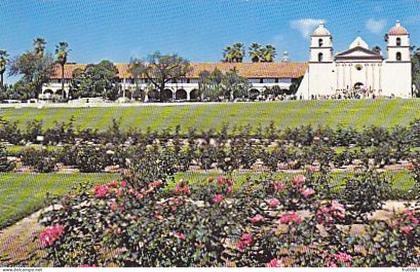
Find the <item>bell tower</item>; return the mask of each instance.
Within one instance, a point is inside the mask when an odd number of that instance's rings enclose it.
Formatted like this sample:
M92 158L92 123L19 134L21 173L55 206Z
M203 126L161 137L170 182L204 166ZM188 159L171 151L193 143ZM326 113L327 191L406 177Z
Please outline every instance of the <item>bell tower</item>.
M395 26L393 26L385 36L385 40L387 43L387 62L410 62L410 48L409 33L405 28L401 26L400 22L397 19Z
M309 63L329 63L333 62L333 48L332 35L325 26L325 25L322 21L319 25L311 35L310 54L310 58Z

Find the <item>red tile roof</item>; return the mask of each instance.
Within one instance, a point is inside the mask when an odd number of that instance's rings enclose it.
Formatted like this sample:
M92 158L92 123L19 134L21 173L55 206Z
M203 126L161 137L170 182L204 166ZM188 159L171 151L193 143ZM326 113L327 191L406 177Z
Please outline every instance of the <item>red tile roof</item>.
M203 71L207 70L207 71L211 72L216 68L223 72L226 72L233 69L236 69L240 75L249 78L297 78L303 76L307 68L307 63L292 63L294 62L286 63L225 63L221 62L219 63L191 63L192 69L187 78L199 78L199 74ZM78 68L84 69L87 64L66 64L64 75L65 79L71 79L73 71ZM128 70L129 64L115 64L119 72L119 77L124 78L130 78L131 76ZM61 68L57 65L52 79L61 79Z

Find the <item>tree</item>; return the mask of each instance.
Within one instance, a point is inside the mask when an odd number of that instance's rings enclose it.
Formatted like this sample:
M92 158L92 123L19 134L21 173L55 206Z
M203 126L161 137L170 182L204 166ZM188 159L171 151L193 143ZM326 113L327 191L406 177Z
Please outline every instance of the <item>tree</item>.
M225 73L225 74L222 79L221 83L221 87L224 93L225 97L227 96L231 100L232 100L239 97L243 98L248 96L248 92L251 86L247 79L239 75L237 71L234 69Z
M243 43L236 43L231 46L227 46L224 50L223 59L224 62L233 62L240 63L242 62L245 55L245 51Z
M95 65L91 64L85 67L84 72L80 69L75 69L73 72L73 78L70 84L72 93L74 95L77 97L103 97L110 100L116 100L119 94L118 71L115 65L111 62L107 60L102 60L101 62Z
M381 55L381 48L380 47L376 45L376 47L375 45L372 49L372 51L379 55Z
M41 92L43 83L48 82L54 70L54 62L53 58L51 54L45 54L45 40L41 38L37 38L34 42L34 51L28 51L19 56L13 58L9 64L9 75L12 76L18 75L22 75L21 82L23 87L29 95L29 97L35 97Z
M144 75L146 68L146 66L143 61L137 58L134 58L130 59L129 69L128 69L132 76L134 80L136 88L136 90L135 88L136 96L140 94L139 84L138 84L140 79L142 75Z
M8 60L9 55L8 54L6 50L0 50L0 90L2 90L4 86L4 74L6 70L6 67Z
M418 97L420 97L420 47L415 50L413 46L411 57L412 67L412 81L415 88L415 92L414 95Z
M249 48L249 55L253 63L259 62L261 58L261 45L257 43L252 43Z
M157 51L156 52L148 56L148 64L145 70L145 74L148 79L159 92L159 95L161 99L165 89L166 84L171 81L176 81L186 76L191 70L190 62L187 60L175 54L171 55L163 55Z
M69 46L67 42L60 42L56 47L55 54L57 63L60 64L61 68L61 82L62 88L61 88L63 97L63 99L65 95L64 88L64 80L65 64L67 63L67 59L69 51L70 51Z
M217 101L219 97L222 93L221 83L223 78L223 75L221 71L216 68L213 72L206 71L202 71L199 76L199 90L203 101L204 100Z
M261 61L264 62L273 62L277 53L275 47L271 45L267 45L261 49Z
M47 43L45 39L41 37L35 38L33 42L34 50L35 55L39 56L43 56L45 51L45 48Z

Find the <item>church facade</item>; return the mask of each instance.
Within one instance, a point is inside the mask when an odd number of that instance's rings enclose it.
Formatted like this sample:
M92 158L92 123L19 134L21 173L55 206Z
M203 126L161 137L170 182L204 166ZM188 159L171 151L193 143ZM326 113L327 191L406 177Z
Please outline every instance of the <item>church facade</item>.
M384 37L387 44L386 51L386 56L382 55L379 48L370 49L367 43L359 36L352 42L347 50L334 54L333 47L333 37L322 22L311 35L310 54L308 66L297 93L298 96L306 99L328 97L360 97L376 97L380 96L408 98L412 96L411 62L410 57L410 43L408 31L397 21Z

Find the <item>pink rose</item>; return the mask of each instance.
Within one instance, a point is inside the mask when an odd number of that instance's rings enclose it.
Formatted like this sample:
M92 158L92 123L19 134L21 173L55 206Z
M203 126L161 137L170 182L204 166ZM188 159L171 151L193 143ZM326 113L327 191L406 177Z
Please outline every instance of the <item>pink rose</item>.
M237 245L237 249L241 251L242 251L247 247L251 246L253 241L252 235L248 233L244 233L241 237L241 238Z
M182 182L177 183L175 188L175 192L178 194L190 194L190 189L188 185L188 183L187 185L184 181L180 181Z
M161 180L158 180L151 182L149 186L153 188L158 188L162 186L163 182Z
M352 258L352 256L346 253L340 252L336 254L334 254L334 257L338 262L345 263L351 262Z
M277 182L279 183L274 183L273 186L275 191L280 192L284 191L286 188L286 184L285 184L281 182Z
M224 200L224 196L220 194L216 194L215 196L214 194L213 201L215 203L219 203L223 201Z
M308 198L315 194L315 190L311 189L312 188L308 188L306 189L301 192L304 197L307 198Z
M122 181L121 182L121 187L126 187L127 186L127 182L124 180Z
M295 175L292 181L292 184L296 187L300 187L305 183L306 177L302 175L297 175L296 177Z
M265 219L264 218L262 215L258 214L250 218L250 220L252 224L256 224L261 222Z
M175 237L181 240L185 240L186 238L184 234L180 232L175 232L174 235Z
M39 237L42 245L44 247L48 246L52 246L56 240L57 240L62 236L64 232L64 228L62 225L56 224L56 225L48 227L41 232Z
M107 185L97 185L94 190L95 196L97 198L103 198L107 196L108 192L109 189Z
M275 258L273 259L268 263L267 262L266 267L281 267L282 263L281 261Z
M401 232L405 234L405 235L409 235L413 229L413 227L411 226L404 226L400 228Z
M303 221L302 220L299 215L295 212L287 212L280 217L279 221L281 224L285 224L294 223L299 224Z
M272 208L276 208L280 203L280 202L277 198L273 198L269 200L268 201L269 207Z

